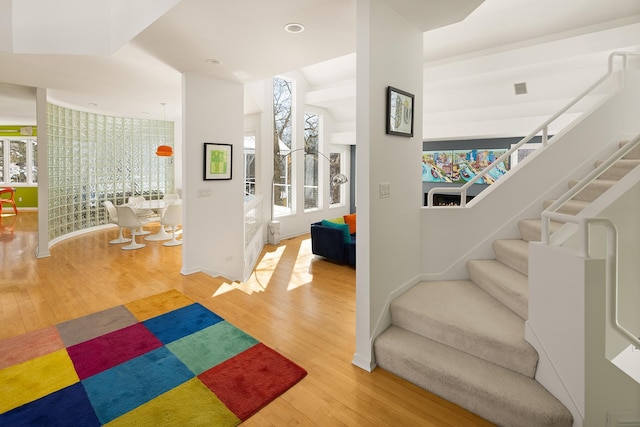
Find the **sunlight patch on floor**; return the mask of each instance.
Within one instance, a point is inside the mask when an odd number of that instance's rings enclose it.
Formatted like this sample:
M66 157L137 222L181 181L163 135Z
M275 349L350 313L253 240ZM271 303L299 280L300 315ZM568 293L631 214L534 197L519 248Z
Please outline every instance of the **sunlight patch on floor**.
M230 283L226 282L220 286L212 296L215 297L226 293L234 290L238 290L250 295L256 292L263 292L265 289L257 283L245 282L234 282Z
M278 267L282 256L285 250L296 250L284 244L271 251L264 251L262 257L249 278L246 282L241 282L235 281L231 283L227 282L222 283L212 296L215 297L236 290L243 292L249 295L258 292L264 292L274 273ZM311 261L313 257L311 246L311 238L301 241L296 258L296 261L291 270L286 291L290 291L312 283L313 279L313 274L311 274ZM280 266L280 275L288 268L285 266Z
M211 297L215 297L234 290L238 290L250 295L256 292L264 292L283 253L286 247L283 245L270 252L265 252L249 279L245 282L241 282L235 281L231 283L226 282L221 285Z
M293 270L291 279L288 284L287 291L290 291L311 283L313 279L313 276L310 272L310 261L313 256L311 249L311 239L305 239L301 243L295 265Z

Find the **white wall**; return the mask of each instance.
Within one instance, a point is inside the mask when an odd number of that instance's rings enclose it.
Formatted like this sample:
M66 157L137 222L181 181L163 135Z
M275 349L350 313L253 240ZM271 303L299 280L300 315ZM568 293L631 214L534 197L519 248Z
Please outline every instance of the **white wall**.
M242 280L244 255L243 166L243 105L244 91L242 85L186 72L183 76L183 115L182 153L183 215L184 229L182 255L183 259L182 274L189 274L200 271L214 276L221 275L230 280ZM232 180L203 181L204 142L233 144Z
M393 10L382 0L357 0L357 179L358 191L356 197L358 209L357 227L358 231L356 290L356 352L353 363L368 371L375 367L372 345L374 338L389 325L388 306L392 292L403 285L414 281L419 271L421 183L420 155L422 144L422 32ZM415 138L386 135L385 131L386 117L386 90L389 85L415 95L413 116ZM387 198L379 198L379 187L383 182L391 185L391 195Z

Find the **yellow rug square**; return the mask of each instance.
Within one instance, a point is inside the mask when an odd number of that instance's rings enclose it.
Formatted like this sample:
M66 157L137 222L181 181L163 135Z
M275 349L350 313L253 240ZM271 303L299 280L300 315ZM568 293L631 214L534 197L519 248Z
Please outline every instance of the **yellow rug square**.
M194 301L177 290L171 290L166 292L152 296L126 304L125 307L141 322L165 313L194 303Z
M165 393L137 408L106 424L109 427L156 427L161 425L172 426L184 425L193 426L205 426L228 427L237 426L241 422L197 377Z
M79 379L66 350L62 349L46 355L0 370L0 414L42 397L78 382Z

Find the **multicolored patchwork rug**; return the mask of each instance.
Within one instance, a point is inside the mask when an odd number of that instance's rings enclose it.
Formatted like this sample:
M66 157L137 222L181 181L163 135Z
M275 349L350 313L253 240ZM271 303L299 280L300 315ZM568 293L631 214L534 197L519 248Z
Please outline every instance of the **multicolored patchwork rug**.
M179 426L235 426L248 418L306 376L305 370L178 291L169 291L160 294L0 342L0 426Z

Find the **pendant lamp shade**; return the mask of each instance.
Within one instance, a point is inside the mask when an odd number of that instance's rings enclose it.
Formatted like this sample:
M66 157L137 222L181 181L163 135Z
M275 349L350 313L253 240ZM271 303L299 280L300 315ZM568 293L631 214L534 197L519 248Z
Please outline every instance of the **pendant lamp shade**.
M159 156L172 156L173 154L173 150L171 146L165 145L161 145L157 147L156 155Z

